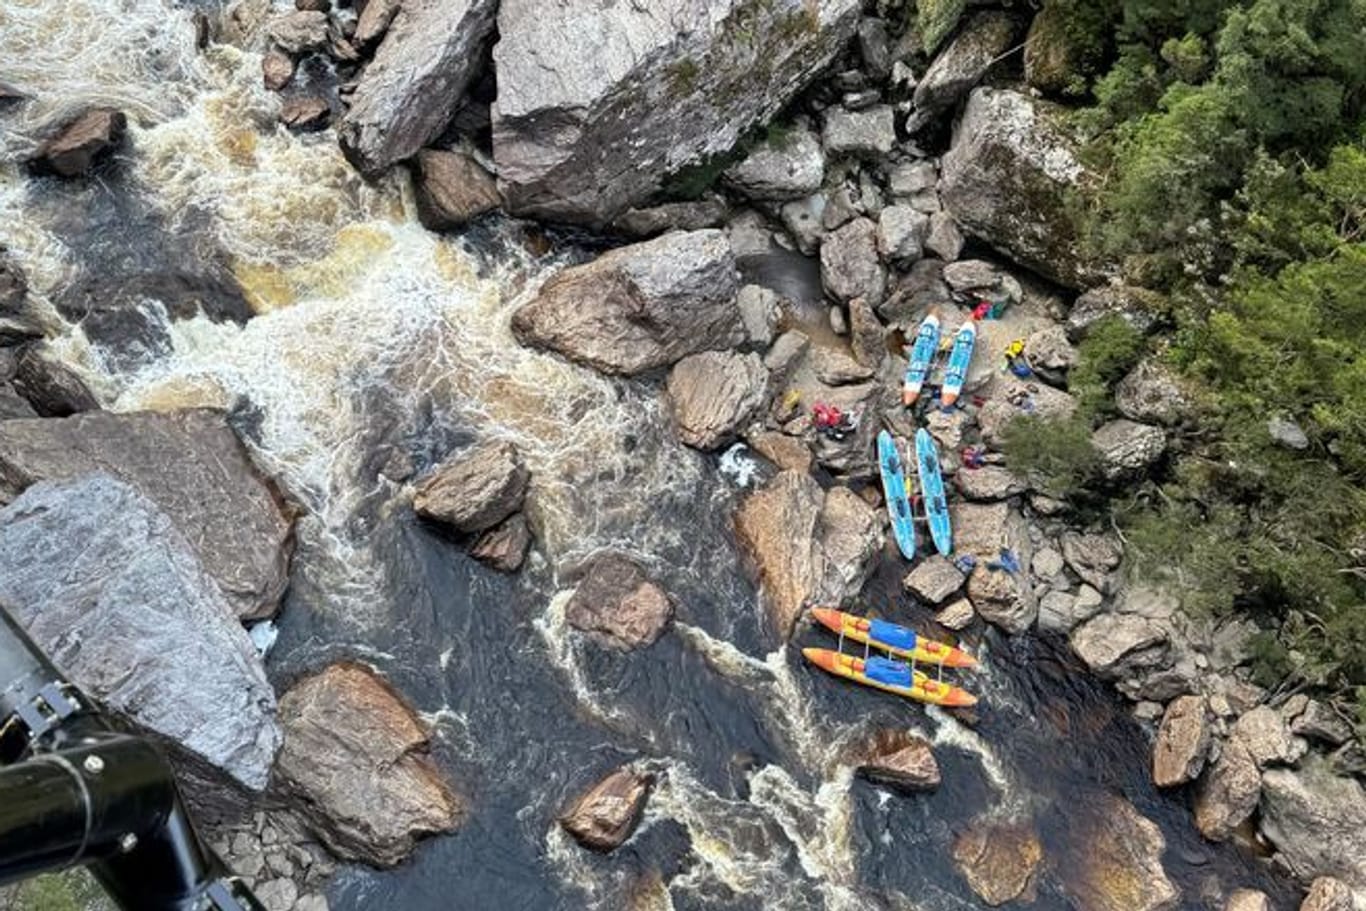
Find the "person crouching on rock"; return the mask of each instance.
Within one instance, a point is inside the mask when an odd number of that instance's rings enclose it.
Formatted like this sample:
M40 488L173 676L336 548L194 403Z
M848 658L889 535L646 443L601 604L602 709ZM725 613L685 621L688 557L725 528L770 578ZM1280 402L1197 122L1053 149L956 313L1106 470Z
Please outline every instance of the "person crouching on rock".
M813 416L813 423L818 432L831 439L839 441L844 439L857 428L857 420L854 416L842 411L836 406L823 403L815 403L812 408Z

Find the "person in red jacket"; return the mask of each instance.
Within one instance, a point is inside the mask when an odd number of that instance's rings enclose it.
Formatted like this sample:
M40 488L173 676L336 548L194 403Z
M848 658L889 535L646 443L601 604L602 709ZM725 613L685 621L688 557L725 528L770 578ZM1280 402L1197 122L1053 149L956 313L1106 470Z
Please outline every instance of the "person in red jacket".
M817 431L835 440L842 440L856 428L856 423L851 416L833 405L818 402L812 406L813 423Z

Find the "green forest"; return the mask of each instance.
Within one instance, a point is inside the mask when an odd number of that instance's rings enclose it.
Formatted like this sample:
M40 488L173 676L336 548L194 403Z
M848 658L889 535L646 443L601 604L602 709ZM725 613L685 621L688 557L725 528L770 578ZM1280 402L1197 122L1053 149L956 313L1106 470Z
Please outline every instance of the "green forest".
M1121 265L1127 282L1162 293L1167 330L1147 339L1116 318L1084 341L1072 383L1081 414L1065 427L1016 426L1007 442L1011 458L1081 505L1110 513L1129 546L1133 571L1175 587L1190 610L1251 615L1265 631L1257 643L1257 677L1266 686L1320 688L1353 698L1366 733L1366 235L1366 52L1366 2L1359 0L1047 0L1044 7L1069 48L1072 77L1064 88L1100 183L1077 210L1086 242ZM1089 425L1107 417L1113 386L1140 357L1158 356L1191 380L1198 408L1161 475L1137 487L1104 489L1089 444ZM1274 418L1298 424L1309 444L1296 450L1274 442L1267 423Z

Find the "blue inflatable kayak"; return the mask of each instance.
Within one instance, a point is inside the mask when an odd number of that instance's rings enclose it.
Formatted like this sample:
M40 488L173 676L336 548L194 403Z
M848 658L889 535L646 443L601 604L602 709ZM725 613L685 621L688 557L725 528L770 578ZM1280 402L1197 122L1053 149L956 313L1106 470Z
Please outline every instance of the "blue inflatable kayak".
M914 559L916 552L916 544L913 513L911 509L903 464L894 441L889 432L884 430L877 435L878 453L882 482L895 538L902 555L909 560Z
M917 432L916 443L918 470L921 486L921 495L935 548L941 555L948 556L952 551L951 521L945 495L945 490L935 442L927 430L922 428Z
M918 331L910 356L910 363L904 377L903 390L903 404L908 407L914 404L918 398L938 350L940 335L940 325L936 316L929 314L922 323Z
M967 378L975 345L977 331L975 322L970 320L960 328L956 335L942 389L942 402L945 407L954 405L960 396Z

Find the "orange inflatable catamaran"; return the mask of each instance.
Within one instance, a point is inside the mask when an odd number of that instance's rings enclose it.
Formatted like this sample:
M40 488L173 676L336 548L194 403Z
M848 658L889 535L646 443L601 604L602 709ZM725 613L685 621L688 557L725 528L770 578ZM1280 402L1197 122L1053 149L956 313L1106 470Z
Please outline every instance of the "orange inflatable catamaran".
M926 703L952 707L974 706L978 699L961 688L934 679L914 668L914 663L925 663L940 667L971 668L978 664L973 657L961 649L921 637L913 630L881 620L858 617L831 608L814 608L812 614L815 620L841 637L841 647L845 639L865 644L865 649L877 648L894 657L869 656L859 657L828 649L808 648L802 651L806 659L827 672L875 688Z

